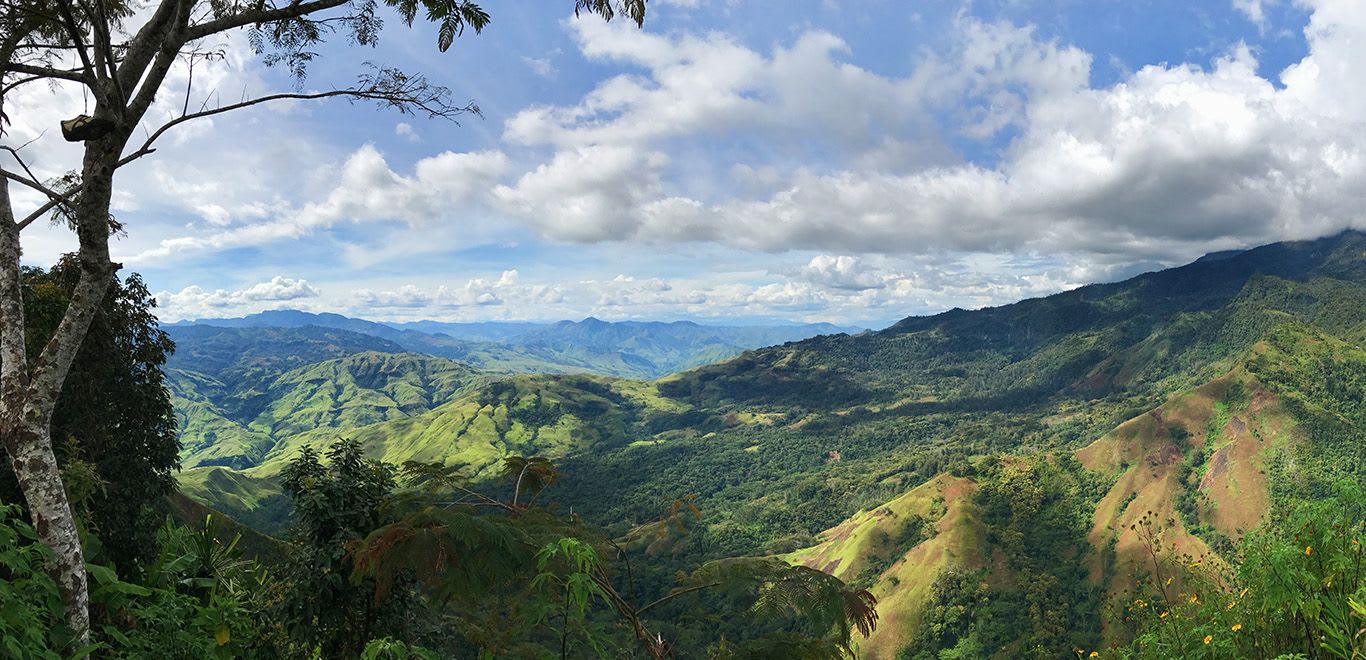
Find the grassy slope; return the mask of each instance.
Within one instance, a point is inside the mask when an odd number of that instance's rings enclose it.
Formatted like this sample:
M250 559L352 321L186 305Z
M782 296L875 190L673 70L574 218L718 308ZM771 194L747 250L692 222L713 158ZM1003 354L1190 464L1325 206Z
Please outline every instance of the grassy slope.
M620 446L632 440L635 421L643 415L677 406L659 397L651 384L585 376L546 375L514 377L471 390L429 412L350 430L345 434L364 443L374 457L397 465L409 460L466 465L470 478L491 477L503 457L510 454L558 456L599 446ZM305 445L319 449L333 442L338 431L328 429L290 436L272 450L258 467L248 471L255 476L275 475Z
M259 461L274 443L269 434L247 428L244 424L229 419L228 413L219 402L229 388L212 376L178 369L170 371L168 383L179 426L178 433L181 444L182 466L191 467L203 464L227 465L240 468L252 465Z
M464 364L440 358L399 353L362 352L289 370L245 391L235 391L210 375L180 370L173 372L172 391L181 425L182 461L185 466L224 465L242 469L258 464L285 438L307 431L326 433L333 429L350 429L427 412L486 379Z
M1271 464L1304 449L1306 440L1285 400L1314 398L1312 394L1287 386L1268 387L1257 374L1304 373L1313 362L1307 355L1316 348L1346 362L1366 362L1366 351L1302 326L1278 327L1279 340L1258 342L1228 373L1208 383L1170 397L1165 403L1128 421L1076 452L1077 459L1100 480L1114 483L1095 508L1089 542L1090 579L1113 597L1130 587L1133 574L1147 572L1149 557L1132 525L1148 514L1168 523L1162 533L1163 543L1174 545L1179 552L1221 561L1210 546L1211 530L1235 541L1259 525L1271 508ZM784 555L789 559L852 580L873 558L883 555L885 538L895 538L910 515L933 516L938 533L914 546L879 575L871 590L879 598L880 628L860 649L863 657L889 658L916 633L935 575L944 568L992 568L988 581L1007 579L979 523L970 497L976 487L971 479L941 475L882 505L859 513L819 535L819 544ZM1178 511L1184 492L1196 502L1194 519Z
M1132 575L1149 572L1151 560L1134 526L1146 515L1171 523L1163 530L1162 541L1175 547L1178 553L1215 558L1209 542L1217 536L1193 533L1190 524L1206 526L1236 542L1260 523L1270 508L1269 462L1297 441L1295 425L1278 396L1241 368L1208 384L1173 397L1162 406L1124 424L1076 453L1085 468L1118 476L1114 486L1097 505L1091 534L1091 579L1103 585L1112 597L1127 588ZM1183 494L1196 500L1194 519L1177 511ZM1174 429L1185 429L1191 434L1183 443L1172 434ZM1230 388L1239 389L1246 394L1230 397ZM1183 463L1199 465L1191 471L1182 470Z
M180 492L197 502L231 517L267 534L276 534L288 526L289 504L276 480L259 478L221 466L186 468L177 475Z
M912 515L926 516L934 521L934 533L894 561L878 577L870 590L878 599L879 625L873 636L859 644L860 657L872 659L892 658L914 631L929 598L931 585L939 571L949 568L979 568L991 560L983 551L987 547L982 526L977 522L971 496L976 487L969 479L940 475L882 506L859 514L820 535L820 544L784 556L787 561L821 569L849 582L862 572L870 556L883 556L887 549L881 546L886 538L897 538Z
M321 428L352 428L410 416L428 411L450 400L460 393L482 381L478 373L462 363L411 354L391 354L366 352L320 363L285 373L273 382L267 391L269 403L251 423L251 427L277 439Z
M349 429L323 428L282 438L254 467L234 471L219 467L197 467L180 473L182 491L199 501L267 531L278 531L287 511L277 480L281 472L305 446L321 452L342 433L363 443L374 457L396 465L412 460L466 466L465 474L474 480L494 478L503 457L512 454L541 455L559 459L569 453L628 446L636 437L642 420L682 408L676 403L660 397L653 384L584 376L545 375L516 377L462 390L454 399L427 412Z

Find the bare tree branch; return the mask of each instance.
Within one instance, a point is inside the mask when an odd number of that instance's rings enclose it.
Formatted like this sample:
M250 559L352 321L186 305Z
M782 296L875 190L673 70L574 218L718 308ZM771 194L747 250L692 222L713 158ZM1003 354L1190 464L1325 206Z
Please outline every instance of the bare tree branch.
M80 71L30 65L19 63L6 63L1 65L6 72L22 73L42 78L55 78L85 84L91 83Z
M240 27L263 23L269 23L301 17L315 12L333 8L346 4L350 0L315 0L311 2L293 2L285 7L247 11L237 14L220 18L192 27L187 36L187 41L192 41Z
M60 205L71 209L74 203L69 193L65 194L60 193L40 183L37 177L20 155L18 150L24 147L15 148L0 144L0 150L8 151L28 176L24 178L0 168L0 175L45 194L50 199L47 203L18 223L20 231L39 217Z
M92 82L104 79L104 72L95 68L92 64L86 47L82 39L81 31L71 11L69 0L59 0L57 6L64 26L75 48L82 65L85 77Z
M128 117L141 118L151 105L165 78L184 45L189 41L185 34L193 4L190 0L165 0L176 6L176 12L170 18L171 24L164 27L164 37L144 78L142 85L136 92L125 111Z
M159 49L159 37L164 39L167 21L178 15L180 3L184 0L162 0L153 15L140 29L128 44L124 59L119 67L118 78L120 86L123 90L132 90L142 78L148 66Z
M50 200L20 221L16 223L18 232L20 232L39 218L56 208L59 205L64 203L58 199L48 199Z
M22 176L10 171L0 168L0 176L30 188L61 204L71 205L71 200L57 192L35 180ZM9 147L3 147L5 150Z
M396 93L379 86L373 86L313 93L277 93L215 108L182 115L167 122L155 130L138 149L123 157L115 167L121 167L137 159L154 152L153 143L169 130L183 123L273 101L286 100L312 100L338 97L379 102L396 107L404 112L422 112L433 118L451 119L462 114L479 114L479 108L472 103L461 106L448 105L442 98L444 90L427 85L424 79L413 78L414 83L406 93Z

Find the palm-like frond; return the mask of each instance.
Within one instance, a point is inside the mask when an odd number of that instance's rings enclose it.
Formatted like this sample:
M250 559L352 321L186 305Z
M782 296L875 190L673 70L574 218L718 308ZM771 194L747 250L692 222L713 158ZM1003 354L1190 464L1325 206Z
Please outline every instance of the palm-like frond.
M743 557L718 560L705 564L686 578L675 594L702 588L714 588L736 599L752 600L751 610L755 615L773 618L795 617L806 620L813 630L851 655L854 631L867 638L875 629L878 618L875 598L868 590L851 588L836 577L809 567L791 564L772 557Z
M511 456L504 459L502 474L504 478L512 482L514 488L513 505L516 506L523 492L530 492L533 497L557 480L558 474L557 470L551 461L545 457L535 456L529 458L520 456Z
M379 528L351 548L354 565L353 580L367 577L375 579L377 599L383 600L399 576L409 572L444 598L473 594L533 571L536 548L522 531L504 519L478 515L468 510L430 507L392 524Z

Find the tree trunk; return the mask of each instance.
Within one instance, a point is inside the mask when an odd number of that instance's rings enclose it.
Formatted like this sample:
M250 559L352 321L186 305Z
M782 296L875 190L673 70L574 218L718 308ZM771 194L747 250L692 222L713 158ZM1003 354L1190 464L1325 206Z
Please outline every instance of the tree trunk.
M84 646L89 640L88 593L83 553L74 519L54 455L48 425L51 413L35 416L29 405L29 373L26 361L20 259L19 229L14 222L7 181L0 180L0 438L25 498L40 541L53 550L54 560L49 568L62 596L66 623Z
M112 194L112 176L123 141L118 137L87 144L82 174L83 187L76 210L76 230L79 238L81 275L66 313L48 344L30 367L25 347L19 231L14 219L7 181L0 181L0 430L0 434L40 540L55 553L49 569L62 597L65 621L82 647L89 643L90 628L87 577L79 533L56 460L50 433L50 421L67 374L112 279L113 267L109 258L109 207Z
M50 572L61 593L66 622L83 647L89 640L88 593L83 553L74 519L55 458L48 425L52 410L44 415L30 406L29 388L30 382L24 342L25 328L21 283L19 229L14 221L7 180L0 179L0 438L25 498L39 539L55 552Z
M76 635L79 647L88 644L90 628L87 579L83 550L53 449L49 430L45 424L40 427L13 429L6 435L6 447L40 541L55 552L48 571L58 586L62 599L66 624Z

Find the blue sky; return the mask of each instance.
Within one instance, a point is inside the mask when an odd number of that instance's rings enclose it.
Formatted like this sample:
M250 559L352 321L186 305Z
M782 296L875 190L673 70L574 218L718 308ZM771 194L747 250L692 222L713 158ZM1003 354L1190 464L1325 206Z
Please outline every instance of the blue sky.
M645 27L574 16L567 1L487 4L494 21L482 34L465 33L447 53L436 52L434 30L390 19L377 48L359 48L340 37L324 48L302 87L315 90L349 81L366 61L421 73L484 110L455 124L347 103L283 104L235 113L180 130L153 156L119 173L116 212L128 228L115 256L147 280L169 321L291 307L388 320L560 319L564 318L830 321L881 326L908 315L1005 303L1193 259L1204 252L1360 227L1366 163L1366 84L1356 67L1366 56L1366 10L1353 0L1059 0L931 1L651 0ZM225 59L197 68L190 102L211 104L294 86L282 72L264 68L241 36L221 43ZM69 169L75 153L43 133L45 117L75 115L80 95L61 89L17 101L12 139L42 136L30 150L41 170ZM27 259L42 264L73 244L59 228L42 228L25 237ZM184 103L182 70L158 101L163 119Z

